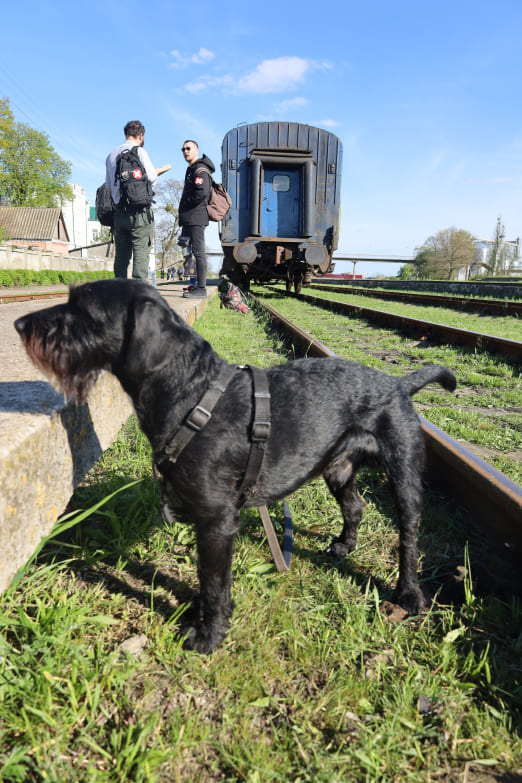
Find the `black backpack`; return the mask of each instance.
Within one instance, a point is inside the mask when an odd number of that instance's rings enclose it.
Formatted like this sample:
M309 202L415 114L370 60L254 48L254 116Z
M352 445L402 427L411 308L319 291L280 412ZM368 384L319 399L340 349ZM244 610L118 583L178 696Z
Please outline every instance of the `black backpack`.
M95 209L97 218L101 225L109 227L112 229L114 228L114 204L111 191L104 182L96 191Z
M139 147L135 146L130 149L123 150L116 159L115 183L119 179L120 191L120 206L125 210L138 210L152 206L154 192L138 154Z

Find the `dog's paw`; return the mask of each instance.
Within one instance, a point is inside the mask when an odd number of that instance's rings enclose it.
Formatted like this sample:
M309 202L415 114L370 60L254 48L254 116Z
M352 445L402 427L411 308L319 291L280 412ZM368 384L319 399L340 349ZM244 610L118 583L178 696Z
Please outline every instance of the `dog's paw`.
M190 650L204 654L209 654L219 647L225 637L225 633L220 634L210 632L204 625L196 627L192 627L187 630L184 642L184 649Z
M422 592L418 586L413 588L405 589L398 589L395 596L395 601L410 615L416 615L421 613L426 607L426 601Z
M355 549L356 545L355 543L347 544L337 540L333 540L330 545L326 548L325 553L331 556L339 559L344 558L348 554Z

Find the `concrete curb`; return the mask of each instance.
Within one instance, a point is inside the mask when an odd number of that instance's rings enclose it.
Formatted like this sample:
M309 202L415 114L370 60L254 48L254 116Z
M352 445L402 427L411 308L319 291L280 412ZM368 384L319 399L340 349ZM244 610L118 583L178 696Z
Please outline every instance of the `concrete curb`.
M6 382L0 382L0 519L0 593L6 589L17 572L27 561L41 540L50 533L57 519L65 510L74 490L101 455L113 442L133 411L131 402L115 377L108 373L102 373L86 404L80 405L66 401L28 361L21 346L8 331L7 345L12 355L6 362L11 366ZM202 315L210 299L196 302L182 298L179 291L159 289L173 309L191 325ZM2 306L3 331L18 317L29 311L54 305L41 303L29 309L27 303ZM208 291L210 298L218 291L214 288Z

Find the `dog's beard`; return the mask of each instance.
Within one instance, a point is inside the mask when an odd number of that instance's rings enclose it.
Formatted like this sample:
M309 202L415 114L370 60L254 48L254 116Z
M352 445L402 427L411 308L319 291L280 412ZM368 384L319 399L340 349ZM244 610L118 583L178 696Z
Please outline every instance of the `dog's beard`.
M100 374L100 368L92 368L82 367L77 357L71 357L67 349L58 345L51 339L42 340L39 335L33 333L28 337L22 338L25 349L32 362L39 368L56 390L64 394L65 399L72 398L81 403L85 403Z

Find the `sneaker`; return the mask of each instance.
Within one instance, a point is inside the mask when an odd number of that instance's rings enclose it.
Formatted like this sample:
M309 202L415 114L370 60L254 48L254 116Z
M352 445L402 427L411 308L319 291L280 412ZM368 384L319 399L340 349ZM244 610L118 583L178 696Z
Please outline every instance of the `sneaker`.
M192 290L184 292L183 295L184 298L207 298L207 293L205 288L201 287L194 287Z
M185 292L190 291L197 287L196 285L190 285L188 286L183 288L184 293Z

